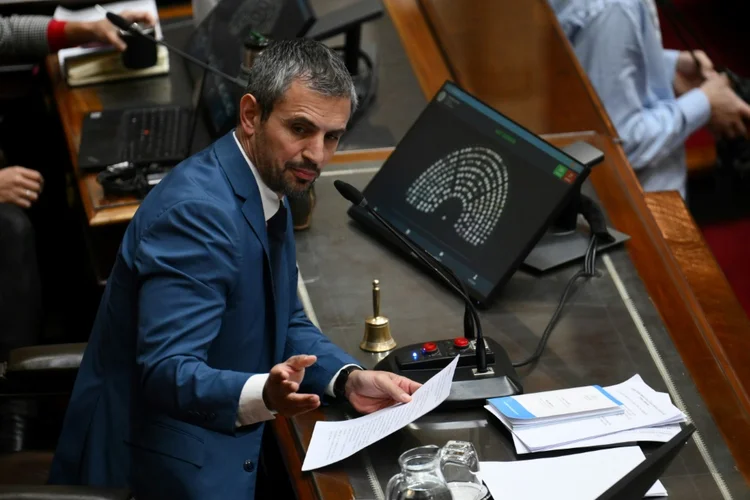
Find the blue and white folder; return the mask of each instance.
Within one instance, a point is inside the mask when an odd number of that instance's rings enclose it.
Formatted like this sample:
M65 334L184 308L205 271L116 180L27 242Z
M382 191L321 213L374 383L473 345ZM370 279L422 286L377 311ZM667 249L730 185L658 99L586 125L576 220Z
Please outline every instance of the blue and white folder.
M544 425L580 419L621 414L625 412L624 405L599 385L590 386L497 398L493 398L487 401L499 412L498 416L510 428L525 426Z

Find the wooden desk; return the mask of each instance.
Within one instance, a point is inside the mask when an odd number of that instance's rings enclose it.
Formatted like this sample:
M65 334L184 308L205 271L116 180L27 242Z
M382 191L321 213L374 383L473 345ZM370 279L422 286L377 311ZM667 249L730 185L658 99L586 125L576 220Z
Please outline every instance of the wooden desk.
M615 137L614 129L545 1L475 0L470 9L449 0L386 0L385 4L406 50L425 96L430 99L446 79L456 81L481 99L537 133L564 132L591 130ZM708 300L712 289L725 290L717 279L721 274L714 262L703 258L703 277L697 279L687 262L678 263L663 235L663 224L657 223L622 150L613 140L604 150L608 161L594 170L592 182L614 226L631 235L629 253L681 356L745 478L750 478L750 412L747 334L750 330L746 315L736 310L736 299ZM347 498L344 490L335 491L342 479L332 472L331 489L323 498ZM292 466L301 459L295 446L287 459ZM275 425L283 441L285 422L281 421ZM303 485L311 477L298 474L302 489L312 487ZM312 429L302 421L300 428Z
M575 300L565 306L564 321L557 325L546 350L536 368L518 370L526 391L548 390L597 380L606 386L638 373L659 391L668 385L676 401L683 401L685 409L699 428L701 441L711 452L711 458L732 492L746 493L746 486L726 446L693 382L684 375L684 364L644 286L626 249L609 250L599 263L603 277L578 286ZM382 312L390 318L393 335L401 345L425 341L437 335L450 338L460 330L461 303L399 254L391 252L346 217L347 203L336 196L330 177L319 184L315 229L297 236L298 261L317 320L332 340L352 354L362 365L371 368L379 358L358 350L362 322L369 311L368 280L377 277L383 285ZM448 439L472 440L484 460L515 460L508 435L494 428L493 421L482 408L431 414L369 448L366 452L311 473L299 472L315 423L322 419L354 418L354 414L336 406L294 418L274 421L274 431L286 455L287 466L301 498L345 499L352 498L378 498L368 489L374 481L384 488L396 465L398 453L422 444L442 444ZM511 359L519 359L532 351L558 300L560 290L577 265L540 276L518 271L507 284L496 304L480 311L484 331L503 346ZM663 478L671 496L678 498L711 498L719 494L699 451L693 443ZM544 136L559 148L582 139L605 152L606 160L599 168L612 169L619 160L614 151L618 148L608 137L590 133ZM365 186L375 165L345 165L341 177L359 188ZM404 187L394 182L395 193ZM327 174L336 179L334 167ZM734 423L741 424L742 416L737 416ZM657 354L649 355L649 344Z
M133 197L105 197L101 186L96 179L96 173L82 173L78 167L78 154L81 137L81 129L84 116L94 111L101 111L103 106L94 87L84 87L72 88L67 85L60 70L57 55L50 55L46 61L46 65L70 155L71 160L77 180L79 192L88 224L93 227L129 222L138 207L138 200ZM159 17L162 21L176 18L192 16L192 11L189 5L178 5L159 9Z

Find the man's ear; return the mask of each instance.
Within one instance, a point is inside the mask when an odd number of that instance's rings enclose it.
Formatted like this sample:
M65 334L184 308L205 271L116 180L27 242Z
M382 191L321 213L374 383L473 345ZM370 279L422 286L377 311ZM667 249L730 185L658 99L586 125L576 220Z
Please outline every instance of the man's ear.
M260 107L256 99L252 94L247 93L243 95L240 101L239 114L240 126L245 134L249 137L253 135L260 124L261 116L261 112Z

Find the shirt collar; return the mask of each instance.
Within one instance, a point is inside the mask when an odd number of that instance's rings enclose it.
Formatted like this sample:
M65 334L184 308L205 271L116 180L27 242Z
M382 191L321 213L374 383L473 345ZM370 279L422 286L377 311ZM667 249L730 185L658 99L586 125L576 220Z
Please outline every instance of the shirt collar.
M244 149L239 142L235 132L233 132L233 136L237 145L241 152L243 157L248 164L259 188L264 215L266 222L276 214L280 206L280 200L277 194L273 191L264 183L257 170L257 169L248 157Z

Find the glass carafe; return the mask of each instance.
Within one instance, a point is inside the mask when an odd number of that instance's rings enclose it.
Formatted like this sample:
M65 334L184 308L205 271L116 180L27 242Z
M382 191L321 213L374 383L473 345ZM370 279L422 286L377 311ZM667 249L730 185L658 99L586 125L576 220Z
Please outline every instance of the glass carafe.
M390 479L386 489L386 500L481 500L488 497L488 492L477 475L478 469L478 459L472 443L460 441L450 441L442 449L434 445L418 447L403 453L399 458L401 472Z

